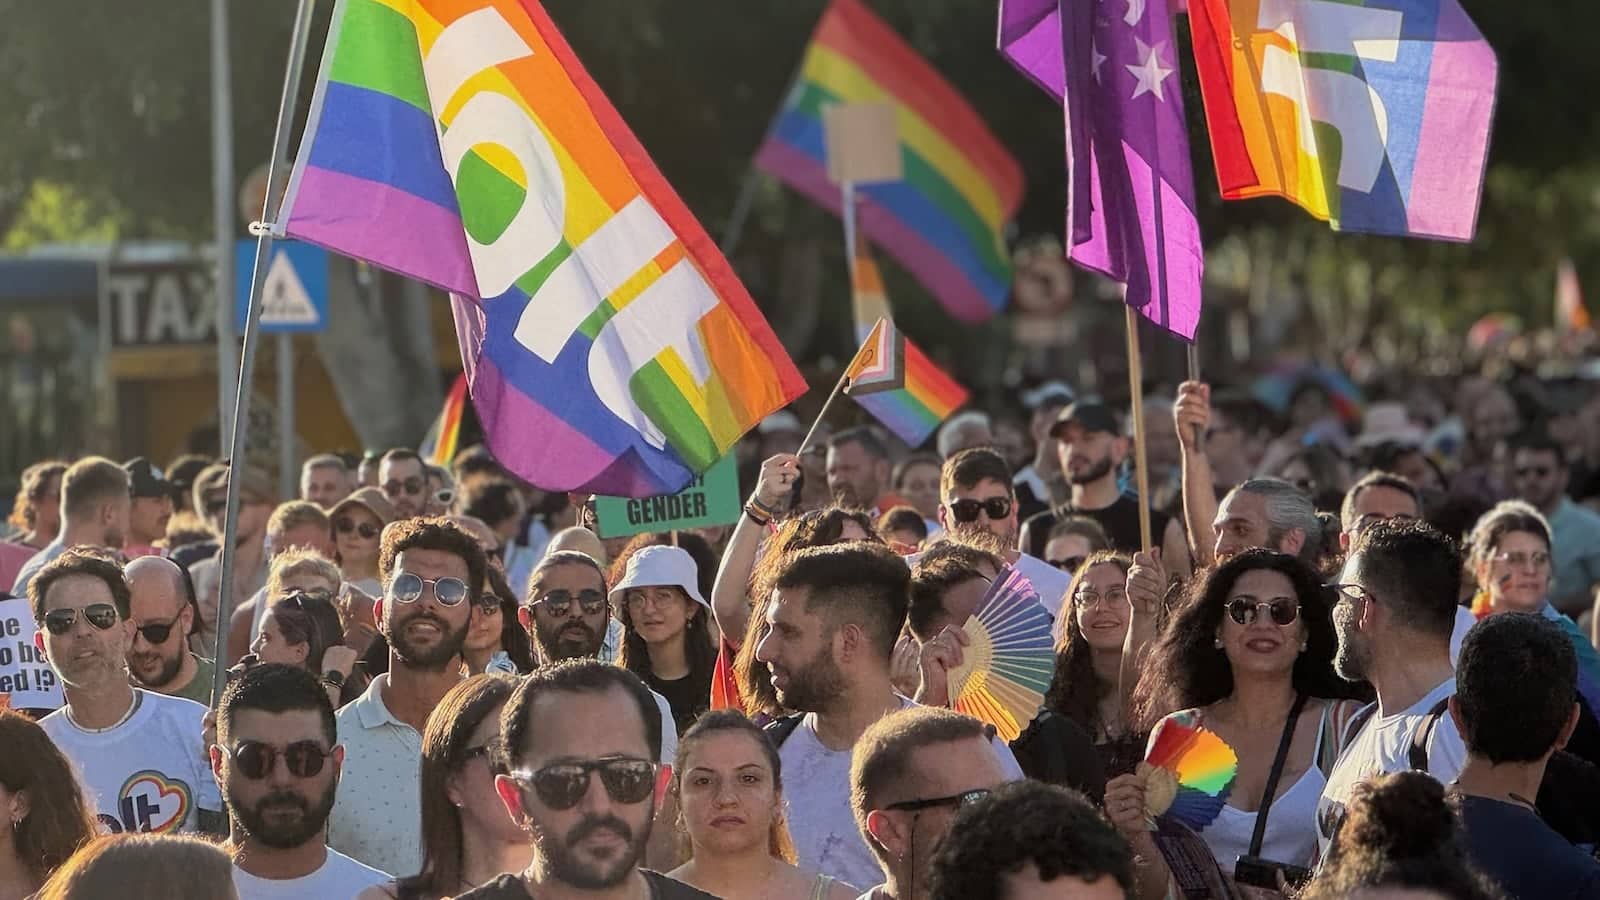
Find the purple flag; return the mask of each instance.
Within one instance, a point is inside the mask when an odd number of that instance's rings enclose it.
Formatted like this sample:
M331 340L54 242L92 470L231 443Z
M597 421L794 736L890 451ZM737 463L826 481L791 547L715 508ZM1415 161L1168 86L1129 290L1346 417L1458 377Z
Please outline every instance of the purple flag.
M1001 0L1000 49L1009 61L1061 103L1065 113L1068 188L1067 207L1067 256L1074 262L1126 285L1126 302L1156 324L1192 342L1201 307L1202 248L1194 206L1194 191L1177 50L1168 0Z

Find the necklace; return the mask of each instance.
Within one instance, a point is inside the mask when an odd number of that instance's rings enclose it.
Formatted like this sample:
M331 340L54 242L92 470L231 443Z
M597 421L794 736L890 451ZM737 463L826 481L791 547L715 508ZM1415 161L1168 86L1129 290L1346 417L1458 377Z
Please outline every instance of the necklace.
M1506 797L1513 802L1525 806L1537 815L1538 813L1535 803L1516 793L1512 792L1507 792Z
M135 689L133 700L123 715L115 722L108 726L100 728L87 727L78 722L74 716L70 706L64 707L65 714L70 724L82 731L92 734L100 734L115 730L128 722L141 705L142 695Z

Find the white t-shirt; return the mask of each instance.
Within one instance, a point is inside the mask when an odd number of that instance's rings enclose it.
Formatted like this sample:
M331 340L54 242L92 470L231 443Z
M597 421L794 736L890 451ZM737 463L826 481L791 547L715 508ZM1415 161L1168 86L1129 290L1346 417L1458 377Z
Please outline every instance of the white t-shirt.
M323 865L315 871L303 877L292 879L266 879L249 874L235 865L233 869L233 880L240 900L306 900L311 897L320 900L351 900L368 887L385 883L390 880L389 876L339 853L329 848Z
M99 823L107 832L195 832L198 828L198 809L222 810L221 798L203 744L203 718L207 709L196 702L134 688L138 708L127 722L109 731L91 734L68 720L65 708L43 718L39 724L77 769L86 798L96 810Z
M1458 606L1450 643L1450 658L1453 666L1458 663L1461 647L1466 635L1478 621L1469 608Z
M1406 710L1380 719L1375 710L1337 760L1317 806L1318 841L1321 858L1326 858L1333 837L1344 818L1346 806L1356 785L1382 775L1411 770L1409 757L1414 735L1426 722L1430 711L1438 702L1454 695L1455 685L1453 679L1440 684ZM1434 726L1426 746L1429 775L1447 785L1455 779L1466 761L1466 749L1450 715L1445 711Z
M791 786L785 793L789 825L800 865L857 887L882 883L884 876L855 823L850 803L851 750L832 751L819 742L815 730L816 714L807 714L779 749L785 783ZM1007 780L1022 780L1024 776L1011 751L1002 740L990 742ZM902 698L902 709L917 705L910 700Z

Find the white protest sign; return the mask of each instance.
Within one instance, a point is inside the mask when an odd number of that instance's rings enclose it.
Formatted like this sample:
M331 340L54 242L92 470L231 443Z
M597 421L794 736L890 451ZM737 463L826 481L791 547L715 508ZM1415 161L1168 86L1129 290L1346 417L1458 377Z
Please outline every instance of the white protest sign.
M27 599L0 599L0 697L7 697L6 705L15 708L57 709L63 704L60 686L55 674L34 645L35 627Z

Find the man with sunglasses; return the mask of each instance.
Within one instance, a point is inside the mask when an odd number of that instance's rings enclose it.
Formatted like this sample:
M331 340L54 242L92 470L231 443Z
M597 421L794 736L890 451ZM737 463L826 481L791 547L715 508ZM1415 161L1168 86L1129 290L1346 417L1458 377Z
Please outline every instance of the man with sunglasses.
M501 713L501 755L507 774L498 775L494 785L511 818L530 835L534 853L527 871L505 875L459 896L456 900L531 900L535 897L648 897L657 900L706 900L712 896L640 866L667 780L657 754L662 720L644 684L628 670L590 660L569 660L542 667L524 679Z
M294 666L269 664L252 667L226 688L217 713L217 744L209 748L210 765L232 817L229 845L234 857L233 879L240 900L276 900L286 898L350 898L390 877L326 846L326 821L332 807L345 758L345 748L338 746L334 711L319 681L308 671Z
M893 712L870 725L855 745L849 776L853 820L883 873L884 882L861 895L864 900L906 900L928 896L929 867L957 809L981 799L1014 777L1002 769L995 753L992 729L976 719L947 710L922 707Z
M182 568L164 557L148 556L133 560L124 569L130 592L130 610L135 629L127 654L128 668L134 683L149 690L209 705L214 675L214 662L190 651L187 642L196 615L191 583Z
M1600 515L1575 503L1567 494L1570 476L1564 448L1543 431L1526 431L1512 438L1510 445L1513 455L1512 482L1516 496L1538 509L1548 520L1551 530L1552 578L1548 600L1558 611L1576 617L1593 608L1595 587L1600 586Z
M421 868L419 779L421 760L421 736L430 713L461 678L461 656L475 599L483 594L488 564L482 548L474 538L443 519L410 519L394 523L383 531L379 570L386 589L377 609L378 628L389 644L389 671L374 678L363 695L338 711L338 728L351 761L329 820L329 846L374 868L393 873L415 873Z
M429 479L426 464L416 452L406 448L394 448L385 453L380 462L378 472L379 486L394 509L398 521L422 516L427 506L429 491Z
M1445 714L1446 703L1455 691L1455 674L1449 650L1464 559L1452 540L1424 523L1399 521L1374 524L1361 535L1334 584L1339 596L1331 614L1338 643L1333 665L1346 681L1367 681L1374 687L1378 700L1352 717L1345 748L1327 778L1317 809L1319 845L1324 859L1344 816L1346 805L1356 785L1380 775L1420 768L1445 784L1453 780L1465 761L1466 750L1454 723Z
M1031 581L1042 603L1052 615L1058 615L1072 576L1017 548L1018 529L1017 508L1010 468L1000 453L988 448L962 450L945 461L940 482L941 505L938 511L938 523L953 534L988 545ZM963 616L956 624L966 621Z
M128 525L122 550L124 557L130 559L153 555L164 555L165 551L155 545L164 539L174 510L174 486L145 457L137 457L124 463L123 467L129 476L131 501Z
M199 741L206 709L200 704L135 688L129 683L126 656L136 628L130 616L130 590L120 567L110 556L88 549L72 549L44 568L29 586L29 599L39 632L35 639L63 686L65 706L41 720L41 726L81 773L87 798L97 811L100 826L108 832L184 832L225 833L226 821L217 787Z

